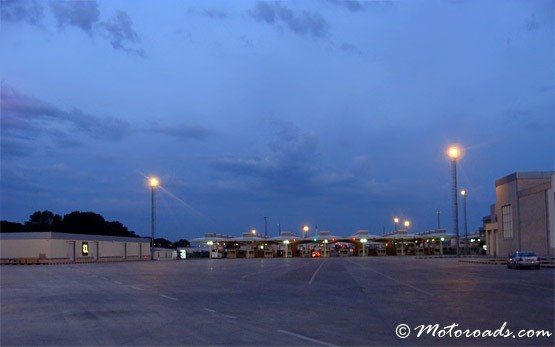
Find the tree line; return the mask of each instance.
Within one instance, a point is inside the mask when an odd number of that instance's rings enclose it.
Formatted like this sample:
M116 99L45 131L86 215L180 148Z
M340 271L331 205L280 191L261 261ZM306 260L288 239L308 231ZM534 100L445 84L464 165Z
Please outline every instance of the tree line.
M0 232L35 232L48 231L70 233L97 235L117 236L124 237L141 237L118 221L107 221L99 214L92 212L85 212L75 211L62 216L47 210L44 211L37 211L30 215L28 220L23 223L13 222L5 220L0 221ZM182 239L175 242L172 242L163 238L157 238L153 241L155 246L168 248L187 247L190 245L189 241Z

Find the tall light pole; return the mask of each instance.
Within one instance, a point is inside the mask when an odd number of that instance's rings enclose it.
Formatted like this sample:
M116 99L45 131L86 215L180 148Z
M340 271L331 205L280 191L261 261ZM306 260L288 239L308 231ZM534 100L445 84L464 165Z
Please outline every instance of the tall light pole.
M453 214L453 218L454 226L456 237L456 252L457 256L460 256L460 239L459 232L458 209L458 199L457 176L457 160L461 155L461 151L459 147L455 146L450 146L447 151L448 156L451 158L452 178L452 196Z
M399 230L397 228L398 222L399 224L399 219L398 217L394 217L393 221L394 223L394 227L395 231Z
M158 178L154 177L150 177L149 180L149 185L151 188L151 259L154 260L154 242L156 227L156 205L155 192L160 183Z
M309 230L310 229L308 225L304 225L306 226L303 226L302 231L303 229L303 237L307 237Z
M463 204L464 224L464 228L466 244L466 252L468 255L469 251L468 236L467 215L467 205L466 201L467 201L468 192L466 189L462 189L460 193L463 197Z
M440 217L441 213L440 209L437 209L437 228L438 230L441 229Z

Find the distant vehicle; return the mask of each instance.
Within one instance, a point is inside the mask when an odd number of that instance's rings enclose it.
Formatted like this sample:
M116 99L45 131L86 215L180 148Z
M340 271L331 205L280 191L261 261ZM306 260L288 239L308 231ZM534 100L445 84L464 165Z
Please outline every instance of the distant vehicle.
M538 256L533 252L516 252L511 255L507 261L507 267L515 269L523 267L528 267L533 268L540 269L540 262Z
M314 258L321 257L321 252L316 250L317 251L312 251L311 257L312 256Z

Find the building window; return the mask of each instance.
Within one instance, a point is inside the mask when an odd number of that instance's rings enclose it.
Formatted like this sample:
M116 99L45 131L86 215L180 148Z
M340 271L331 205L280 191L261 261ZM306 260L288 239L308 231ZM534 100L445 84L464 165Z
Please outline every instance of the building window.
M512 238L513 236L513 223L512 206L510 205L504 205L506 206L502 206L502 215L503 237L505 238Z

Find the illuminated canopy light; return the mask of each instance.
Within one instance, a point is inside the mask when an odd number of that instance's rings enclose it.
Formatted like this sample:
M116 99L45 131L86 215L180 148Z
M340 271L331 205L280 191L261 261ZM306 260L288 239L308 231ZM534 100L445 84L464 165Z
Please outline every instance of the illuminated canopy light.
M447 151L448 156L453 159L458 159L461 155L461 151L459 147L455 146L450 146Z
M288 240L284 240L283 243L287 245L288 244L291 242Z
M444 237L441 237L441 241L444 241L445 240Z
M361 243L366 243L367 241L367 239L365 238L363 238L361 239L360 240Z
M159 179L155 177L151 177L149 180L149 186L151 187L155 187L159 186Z

